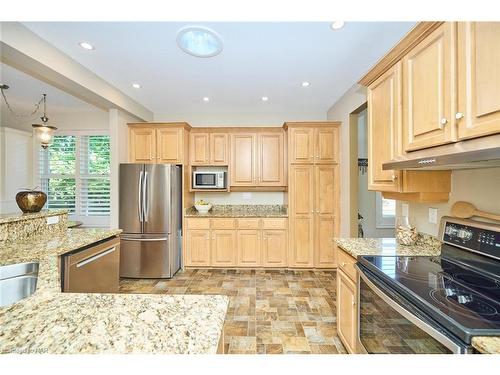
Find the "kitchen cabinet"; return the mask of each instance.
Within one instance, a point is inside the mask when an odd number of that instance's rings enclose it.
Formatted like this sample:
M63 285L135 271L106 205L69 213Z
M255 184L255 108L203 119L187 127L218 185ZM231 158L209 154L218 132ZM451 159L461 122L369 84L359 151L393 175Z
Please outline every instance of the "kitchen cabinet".
M337 329L338 335L345 347L349 353L357 353L358 329L358 299L356 283L352 280L340 269L337 272Z
M190 135L190 164L194 166L201 165L228 165L229 161L229 134L220 132L204 132L192 131Z
M290 146L288 154L290 164L331 164L339 162L339 156L338 147L334 147L338 142L340 132L340 128L336 126L331 127L327 126L319 126L320 123L293 123L287 122L284 127L290 127L289 134L289 140ZM317 124L317 127L313 126Z
M187 230L185 238L187 251L185 252L184 261L184 266L190 266L207 267L211 265L210 258L210 230L200 230Z
M261 231L257 230L237 230L238 266L243 267L257 267L261 266Z
M288 241L287 234L287 230L263 230L262 235L263 235L262 256L262 267L285 267L288 265L287 258Z
M453 142L456 138L455 123L455 118L451 116L452 108L452 90L454 86L455 56L456 52L455 43L455 23L447 22L440 26L425 38L402 59L403 69L403 142L405 151L417 150Z
M500 22L460 22L458 26L458 104L457 111L454 115L458 125L458 139L463 140L492 134L500 133L500 44Z
M314 162L314 129L309 127L310 128L291 128L289 132L289 142L290 146L289 151L289 158L290 162L295 164L302 163L309 164Z
M129 161L135 163L168 163L183 164L187 150L187 142L188 132L191 127L186 123L129 123Z
M236 266L236 262L237 252L235 251L236 247L236 231L232 230L211 230L211 264L216 267L219 266Z
M280 131L272 131L236 132L231 134L231 145L230 182L230 186L243 187L286 187L284 157L285 151L284 135L280 128Z

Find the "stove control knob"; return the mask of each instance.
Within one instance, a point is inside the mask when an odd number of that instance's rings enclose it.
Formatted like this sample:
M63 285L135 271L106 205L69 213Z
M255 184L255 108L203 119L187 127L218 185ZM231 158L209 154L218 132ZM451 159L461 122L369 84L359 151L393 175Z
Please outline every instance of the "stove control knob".
M464 241L465 242L470 240L473 236L473 234L471 230L465 229L460 229L458 232L457 237Z
M466 304L472 302L473 299L472 296L468 295L458 295L457 299L459 304Z
M445 288L445 290L444 290L447 297L451 297L455 295L455 293L453 289L449 288Z

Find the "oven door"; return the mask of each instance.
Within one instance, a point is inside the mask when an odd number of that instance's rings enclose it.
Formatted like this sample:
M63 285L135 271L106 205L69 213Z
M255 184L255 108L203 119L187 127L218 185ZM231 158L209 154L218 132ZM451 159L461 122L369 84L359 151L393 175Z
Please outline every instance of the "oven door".
M217 185L216 181L217 177L216 173L204 172L193 172L193 188L202 188L213 189L217 187Z
M461 341L447 332L426 316L407 300L393 292L388 286L375 275L364 267L358 264L359 284L359 335L360 341L367 353L376 354L389 353L394 354L398 353L439 354L452 353L459 354L471 352L471 348Z

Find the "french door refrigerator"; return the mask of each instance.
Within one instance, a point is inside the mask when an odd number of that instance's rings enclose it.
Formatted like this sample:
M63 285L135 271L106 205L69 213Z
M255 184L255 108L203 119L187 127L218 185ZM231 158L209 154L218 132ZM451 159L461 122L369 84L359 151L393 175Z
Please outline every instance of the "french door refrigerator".
M170 278L181 268L182 230L182 167L172 164L120 164L119 175L119 226L123 231L121 238L120 271L120 276L127 278Z

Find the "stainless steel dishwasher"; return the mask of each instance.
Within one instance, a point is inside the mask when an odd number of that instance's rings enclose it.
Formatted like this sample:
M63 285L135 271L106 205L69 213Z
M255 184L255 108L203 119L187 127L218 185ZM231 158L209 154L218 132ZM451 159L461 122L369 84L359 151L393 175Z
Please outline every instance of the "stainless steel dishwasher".
M120 243L119 236L118 236L84 249L64 255L62 258L62 288L63 292L102 293L114 293L118 292L119 286Z

